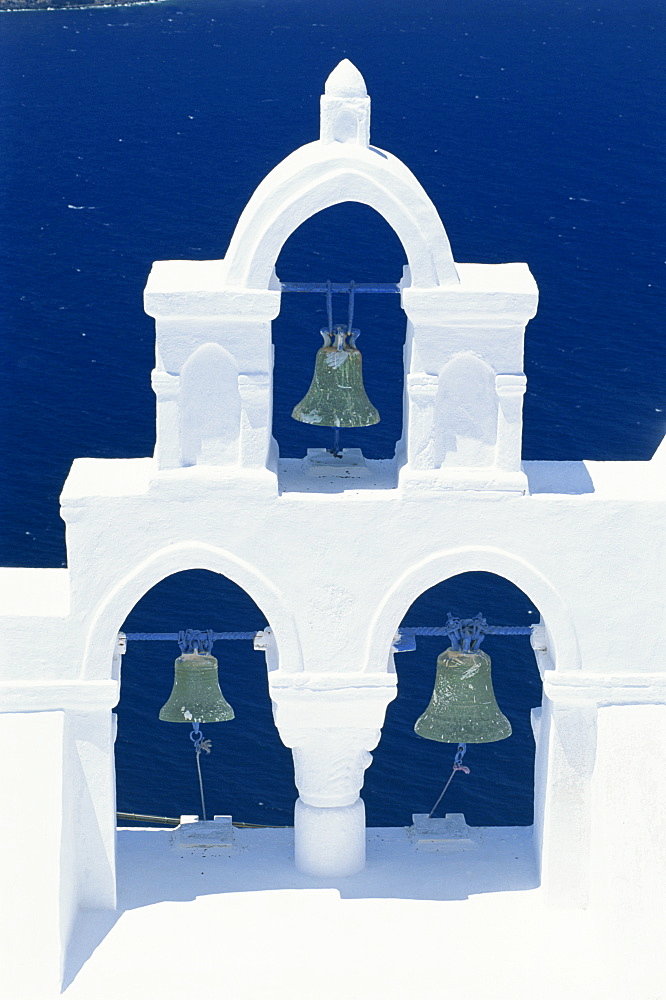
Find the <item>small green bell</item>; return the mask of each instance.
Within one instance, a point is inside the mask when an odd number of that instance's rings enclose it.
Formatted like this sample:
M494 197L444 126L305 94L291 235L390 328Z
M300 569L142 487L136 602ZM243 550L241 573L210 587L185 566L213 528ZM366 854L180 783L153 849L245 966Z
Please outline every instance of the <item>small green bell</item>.
M183 654L176 659L174 667L175 677L171 695L159 713L159 720L178 723L208 723L228 721L234 718L235 713L222 694L218 679L218 660L210 654L200 654L196 651Z
M431 740L450 743L482 743L498 741L510 737L512 726L497 705L492 685L490 657L484 651L462 652L449 648L438 656L436 680L431 700L426 710L416 722L414 729L417 734Z
M380 422L380 415L368 398L363 385L361 352L354 346L359 330L348 331L344 325L338 325L330 332L326 329L320 330L325 344L317 353L313 378L309 389L304 398L293 408L292 417L301 422L326 427L366 427Z

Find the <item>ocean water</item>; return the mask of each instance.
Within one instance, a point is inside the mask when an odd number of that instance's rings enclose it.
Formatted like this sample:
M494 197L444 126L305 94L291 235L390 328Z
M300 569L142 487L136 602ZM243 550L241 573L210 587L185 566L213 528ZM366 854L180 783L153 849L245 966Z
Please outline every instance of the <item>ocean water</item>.
M64 535L57 498L73 458L150 455L154 444L153 324L142 311L141 294L153 259L223 257L238 216L257 183L285 154L318 136L318 102L326 76L343 56L358 64L372 98L372 141L401 157L420 179L443 217L457 261L528 261L541 290L539 312L526 331L525 459L649 459L664 433L663 79L664 7L654 0L415 0L406 7L391 0L166 0L160 4L79 10L4 13L0 18L0 166L3 184L0 302L2 329L3 565L64 566ZM291 761L272 724L262 656L243 643L218 644L224 693L236 708L236 722L208 727L214 751L203 763L209 809L251 822L289 823L295 794ZM157 712L169 693L177 648L161 643L134 643L125 657L117 748L118 809L174 816L199 810L195 767L186 729L157 722ZM510 740L468 750L469 776L457 776L441 809L464 812L472 824L531 822L533 750L528 711L540 701L540 684L527 638L487 639L499 702L515 727ZM428 700L441 640L422 639L416 652L397 657L401 693L392 706L363 792L371 825L400 824L431 807L450 771L453 748L417 739L411 728ZM345 204L309 220L286 243L276 267L281 280L399 281L405 254L391 229L365 206ZM401 430L400 393L404 323L396 296L363 296L355 307L368 394L383 416L378 427L346 434L343 442L377 458L390 455ZM125 626L133 631L260 629L264 618L247 596L223 578L197 571L165 580L137 605ZM297 424L288 415L308 387L325 312L323 297L287 296L276 324L275 434L285 456L325 443L324 432ZM539 611L511 584L485 574L468 574L422 595L405 618L408 624L440 624L447 611L513 625L533 622Z

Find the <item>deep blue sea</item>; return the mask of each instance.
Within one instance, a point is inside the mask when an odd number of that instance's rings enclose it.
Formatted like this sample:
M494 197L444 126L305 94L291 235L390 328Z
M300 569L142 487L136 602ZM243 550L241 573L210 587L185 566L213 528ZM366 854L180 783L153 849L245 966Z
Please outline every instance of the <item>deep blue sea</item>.
M2 325L3 565L65 566L64 530L58 514L58 495L73 458L149 456L154 444L153 323L142 311L142 291L153 259L222 257L242 208L265 173L294 148L317 138L319 97L326 76L344 56L358 65L372 98L372 142L400 156L419 178L439 209L459 262L528 261L541 290L539 312L526 331L525 459L649 459L664 433L663 323L664 319L664 6L657 0L280 0L167 0L142 6L0 14L0 165L3 189L0 300ZM291 757L273 728L263 658L247 643L218 643L223 691L236 710L235 722L206 727L214 752L203 761L209 811L256 823L290 824L295 794ZM118 809L172 816L200 810L195 768L186 728L157 722L157 712L169 694L177 646L135 642L125 656L117 747ZM528 710L541 701L540 683L527 638L488 638L497 696L515 729L510 740L468 749L469 776L457 776L439 811L463 812L472 824L528 824L532 818L533 745ZM440 640L423 639L416 652L398 656L399 687L363 790L369 825L402 825L431 807L450 771L454 747L418 739L411 728L429 699ZM284 247L276 269L281 280L398 281L405 258L399 242L383 220L362 205L330 209L303 225ZM125 626L132 631L259 629L266 623L252 601L226 579L198 571L164 580L137 605ZM404 323L396 296L362 296L356 306L367 392L383 416L377 427L344 435L371 457L389 456L399 435ZM285 456L322 444L322 431L295 423L288 415L309 384L325 303L312 296L287 296L276 324L275 435ZM469 574L422 594L405 619L407 624L441 624L447 610L467 616L481 611L494 623L527 624L539 613L513 585L486 574Z

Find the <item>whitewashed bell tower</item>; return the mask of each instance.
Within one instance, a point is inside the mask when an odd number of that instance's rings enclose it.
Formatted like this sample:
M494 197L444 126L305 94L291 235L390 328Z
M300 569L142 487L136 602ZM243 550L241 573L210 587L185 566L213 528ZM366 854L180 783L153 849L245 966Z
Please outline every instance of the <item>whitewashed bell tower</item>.
M408 168L389 153L370 145L370 101L361 74L345 59L329 77L321 101L321 138L291 154L260 184L241 217L224 261L157 262L146 287L145 308L157 321L157 366L152 378L158 401L157 463L161 470L201 465L263 476L266 489L278 490L278 448L271 434L272 351L270 322L279 313L282 287L273 269L282 244L310 215L343 201L361 201L377 210L400 236L408 261L400 286L402 306L406 315L404 431L391 472L406 487L526 493L527 481L521 466L522 399L526 382L522 369L524 328L536 311L537 288L526 264L454 265L448 238L432 202Z
M68 569L4 569L2 708L0 714L0 759L12 812L0 829L0 865L7 875L4 899L13 917L4 937L12 1000L51 996L78 910L114 908L116 897L114 739L122 649L117 635L132 608L151 587L170 574L197 567L223 574L247 591L268 622L255 643L264 650L275 723L295 762L295 863L306 873L342 877L364 866L365 824L361 787L397 684L393 647L404 614L420 593L446 579L472 570L496 573L522 589L542 613L532 641L543 682L543 705L533 716L536 751L534 842L544 891L552 904L603 913L603 932L611 947L628 933L622 914L653 906L661 824L653 805L664 791L663 735L666 724L666 624L662 610L664 554L653 525L664 504L664 445L650 463L522 462L523 335L537 305L537 288L526 264L455 264L442 222L420 183L400 160L370 144L370 100L360 73L346 60L330 74L321 103L321 137L288 156L262 181L244 210L223 260L155 262L145 290L145 309L156 321L157 438L154 458L126 460L77 459L61 495L67 530ZM406 319L403 436L392 459L368 462L364 480L313 474L306 459L281 459L272 432L272 320L279 314L283 289L274 265L285 240L311 215L346 200L364 203L382 215L400 238L408 261L399 289ZM638 736L642 746L641 787L650 791L643 810L628 823L623 802L638 802L623 755ZM328 518L346 523L334 546L320 525ZM626 620L650 622L634 630L627 646Z

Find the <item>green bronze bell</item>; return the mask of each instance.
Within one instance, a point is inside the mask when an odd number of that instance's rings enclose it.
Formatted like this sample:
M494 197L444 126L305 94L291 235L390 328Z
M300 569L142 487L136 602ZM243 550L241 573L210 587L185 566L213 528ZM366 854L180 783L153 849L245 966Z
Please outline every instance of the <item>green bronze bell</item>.
M320 330L325 344L317 353L313 378L306 396L293 408L292 417L301 422L322 426L344 428L369 426L379 422L380 415L368 398L363 385L361 352L354 346L359 330L349 331L344 325L337 325L330 333L328 329Z
M417 734L431 740L450 743L482 743L498 741L510 737L512 730L511 724L498 707L492 686L490 657L484 651L464 652L449 648L438 656L436 680L431 700L426 710L416 722L414 729Z
M235 713L222 694L218 679L218 660L210 654L200 654L196 651L184 653L176 659L174 683L170 697L159 713L159 720L180 723L208 723L228 721L234 718Z

